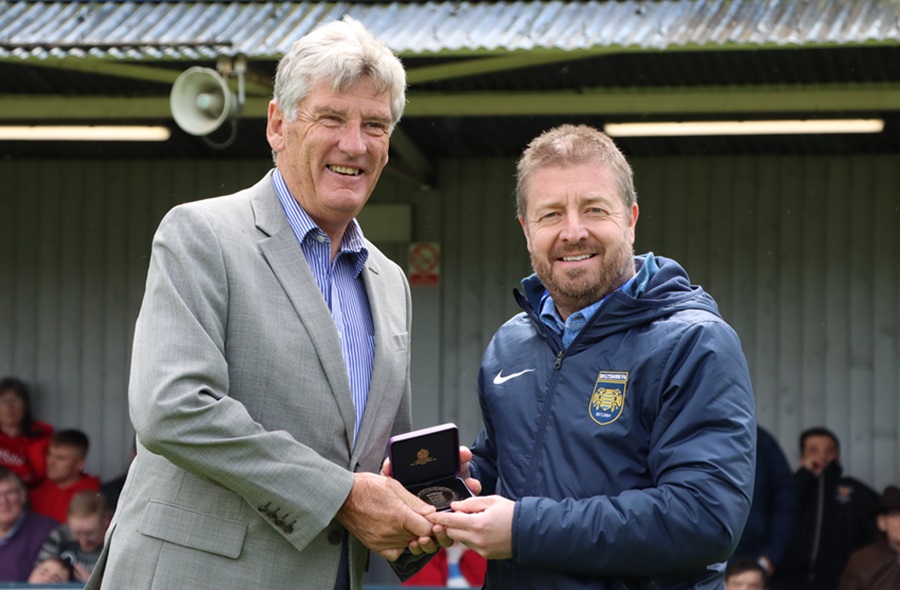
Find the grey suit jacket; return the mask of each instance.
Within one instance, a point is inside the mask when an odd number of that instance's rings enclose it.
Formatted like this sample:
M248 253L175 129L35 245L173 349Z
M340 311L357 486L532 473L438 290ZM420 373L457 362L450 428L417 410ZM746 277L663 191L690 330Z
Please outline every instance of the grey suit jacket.
M332 589L346 532L333 518L352 486L352 471L379 471L390 435L410 430L409 354L410 292L403 271L369 243L369 259L362 273L375 325L375 357L369 397L357 441L353 443L355 413L337 329L267 175L255 186L232 195L180 205L167 214L155 235L143 304L136 326L129 391L130 414L139 443L101 559L87 587L117 589ZM369 552L352 536L349 541L351 588L360 588Z

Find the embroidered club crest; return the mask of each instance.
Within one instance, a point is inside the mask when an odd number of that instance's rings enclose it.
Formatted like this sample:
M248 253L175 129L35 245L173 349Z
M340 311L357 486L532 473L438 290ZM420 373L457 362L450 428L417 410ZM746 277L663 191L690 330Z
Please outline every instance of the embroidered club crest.
M598 375L589 403L589 412L593 420L600 425L606 425L615 421L622 413L625 401L628 372L601 371Z
M848 485L839 485L837 488L835 498L836 501L841 504L846 504L852 500L853 492L854 490L852 486Z

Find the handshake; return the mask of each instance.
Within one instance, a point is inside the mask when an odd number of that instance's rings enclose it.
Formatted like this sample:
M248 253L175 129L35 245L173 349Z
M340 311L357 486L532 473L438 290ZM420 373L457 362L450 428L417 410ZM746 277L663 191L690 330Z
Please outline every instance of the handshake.
M458 540L488 558L511 558L511 525L514 502L496 496L476 499L482 488L481 483L470 476L469 469L472 453L467 447L459 446L456 426L443 425L392 438L389 455L382 465L381 474L355 473L353 488L335 518L371 550L390 561L396 561L407 548L413 554L434 553ZM448 462L447 453L455 453L459 455Z

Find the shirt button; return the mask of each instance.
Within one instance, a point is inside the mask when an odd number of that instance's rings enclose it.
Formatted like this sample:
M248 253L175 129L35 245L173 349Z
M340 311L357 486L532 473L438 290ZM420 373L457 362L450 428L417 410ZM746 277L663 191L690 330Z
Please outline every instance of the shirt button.
M341 543L343 539L343 534L340 530L334 529L329 532L327 539L329 543L333 545L337 545Z

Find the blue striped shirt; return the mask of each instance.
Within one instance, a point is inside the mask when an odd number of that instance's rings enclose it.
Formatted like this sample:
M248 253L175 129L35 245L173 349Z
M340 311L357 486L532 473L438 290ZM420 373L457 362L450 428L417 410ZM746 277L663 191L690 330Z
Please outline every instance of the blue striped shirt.
M330 239L315 223L292 196L279 171L275 169L272 176L274 187L292 229L329 308L338 331L356 413L354 440L357 436L365 409L370 385L374 361L374 324L364 283L360 274L368 258L368 250L365 245L361 228L355 218L346 228L339 250L332 264Z

